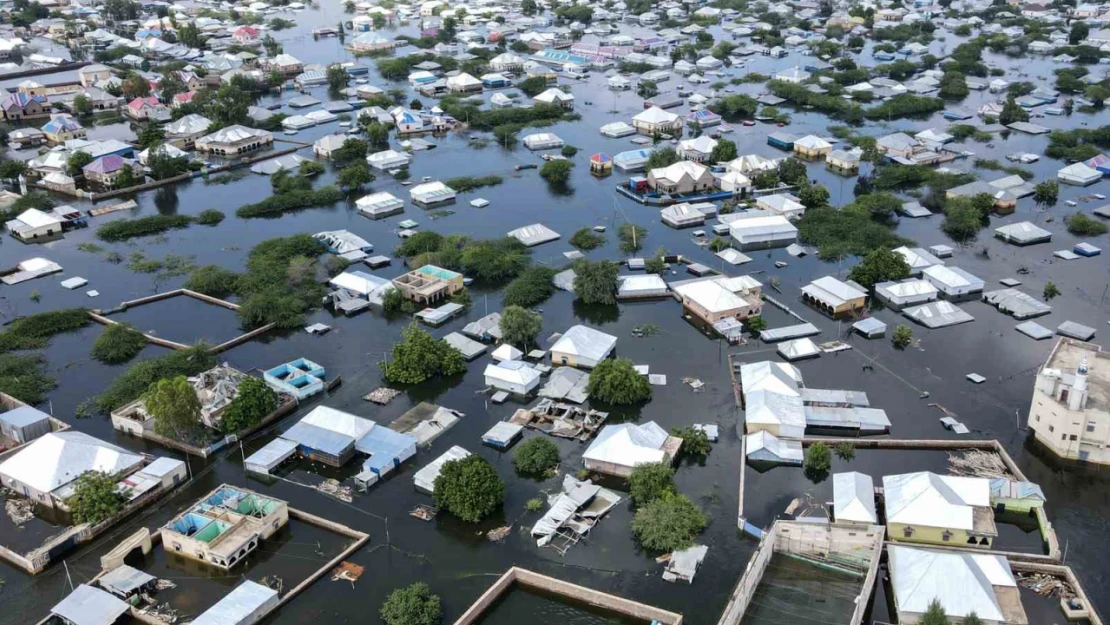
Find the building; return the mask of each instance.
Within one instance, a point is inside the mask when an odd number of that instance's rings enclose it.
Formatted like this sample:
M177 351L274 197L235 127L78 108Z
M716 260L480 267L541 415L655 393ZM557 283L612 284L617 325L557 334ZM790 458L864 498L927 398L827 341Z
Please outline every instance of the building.
M451 203L456 200L456 194L455 190L449 187L442 182L438 181L432 181L413 186L410 190L410 197L413 203L423 208Z
M33 208L25 211L15 218L6 222L5 227L12 236L25 242L32 242L40 238L48 238L62 233L64 222L52 213L48 213Z
M129 604L96 587L85 584L80 584L67 597L51 608L50 612L53 618L47 620L53 622L55 618L64 625L111 625L117 622L130 610Z
M78 69L77 73L80 84L84 87L92 87L97 85L112 78L111 68L101 64L92 64Z
M198 152L206 152L224 156L234 156L254 151L262 148L273 143L273 134L267 131L251 128L240 125L233 125L224 128L195 140L195 146Z
M1061 338L1037 374L1027 422L1038 441L1055 454L1063 458L1098 464L1110 464L1110 356L1097 345L1068 338Z
M420 305L428 305L448 297L464 288L462 274L432 265L426 265L393 279L393 284L403 292L406 298Z
M710 160L714 149L717 145L717 141L706 135L701 135L695 138L680 141L677 150L678 154L683 158L690 161L699 162Z
M136 161L111 154L99 158L81 168L87 181L108 188L113 188L123 179L125 172L130 171L132 175L131 184L139 184L143 182L144 178L141 166Z
M793 144L793 149L795 153L804 158L820 158L825 156L831 152L833 148L832 144L815 135L808 135L798 139Z
M356 201L356 208L362 214L372 219L378 219L404 212L404 201L387 192L378 192L363 197Z
M661 219L664 223L673 228L679 229L687 227L692 227L704 224L706 217L705 213L689 203L680 203L664 208L660 210Z
M1001 478L990 478L991 500L991 505L997 510L1004 512L1031 513L1036 509L1043 509L1046 498L1040 486L1031 482L1013 480Z
M674 195L682 195L712 190L715 186L716 180L708 168L692 161L679 161L669 166L650 170L648 174L648 184L654 191Z
M946 298L960 298L968 296L974 296L982 292L984 288L983 280L957 267L940 264L926 267L921 271L922 278L934 286Z
M30 119L46 117L50 114L49 105L45 96L39 95L32 96L18 91L9 95L0 102L0 117L7 121L17 121L23 119Z
M912 278L897 282L891 281L874 284L875 293L879 300L897 311L908 306L913 306L937 300L939 291L928 281L916 278Z
M166 142L184 150L192 149L197 139L204 136L211 124L210 119L198 114L188 114L164 126Z
M224 484L211 492L190 508L174 518L161 528L162 545L166 551L223 569L229 569L258 547L261 541L267 539L288 523L289 514L287 502L270 498L249 490Z
M804 215L806 207L801 202L799 198L789 193L783 193L763 196L756 200L756 208L785 217L791 220L795 220L799 219Z
M155 97L149 96L144 98L140 97L135 98L129 102L123 110L124 115L138 121L142 121L160 119L168 116L168 109Z
M738 215L736 219L728 222L730 235L742 250L763 249L769 248L784 247L796 242L798 235L798 230L786 217L765 211L750 211Z
M538 103L558 106L568 110L574 108L575 96L558 88L550 88L534 97L534 101Z
M887 547L891 589L898 623L908 625L914 625L920 622L932 601L939 601L947 617L955 624L963 623L967 616L974 612L982 623L992 625L1025 625L1028 620L1022 605L1018 586L1008 562L1004 556L987 554L972 554L895 545Z
M37 438L0 464L0 484L48 508L63 507L66 499L73 494L73 483L83 474L89 471L96 471L118 478L127 476L141 469L144 461L141 456L78 431L59 431L45 434Z
M49 415L33 407L29 406L7 395L2 395L0 399L5 411L0 413L0 444L10 448L28 443L54 430L54 423Z
M211 429L219 430L223 414L232 401L238 394L238 388L247 375L224 363L187 379L195 391L201 407L200 418L202 424ZM111 412L111 421L115 429L139 436L154 429L154 419L147 410L143 399L140 398Z
M618 338L584 325L575 325L568 329L552 346L549 351L552 365L559 365L586 368L593 368L613 353Z
M541 379L540 372L525 362L518 360L505 360L500 362L487 364L484 373L485 384L490 387L523 396L531 394L539 386Z
M281 602L278 591L250 580L246 580L195 619L189 625L252 625L261 621L265 616L278 607Z
M725 318L733 318L741 321L762 314L761 284L749 276L741 276L736 278L720 277L687 281L674 285L673 289L676 297L682 304L684 309L708 325L713 325Z
M625 478L629 477L636 466L644 464L664 463L671 464L682 444L682 439L668 435L666 431L653 421L641 424L625 423L604 426L594 440L583 454L584 465L589 470Z
M983 478L944 476L928 472L917 472L906 474L884 476L883 481L888 538L892 541L989 548L998 534L991 505L990 481Z
M848 283L826 275L802 287L802 297L804 301L832 316L851 314L864 308L867 294Z
M47 142L52 145L60 145L72 139L83 139L87 138L88 131L72 116L64 114L56 115L41 128Z
M325 368L305 358L300 358L264 371L263 380L277 392L291 395L300 400L323 391L326 372Z
M833 520L839 524L855 524L874 525L878 523L878 518L875 505L875 492L872 478L868 475L855 472L833 474Z
M682 129L682 120L679 115L668 112L657 106L653 106L632 117L632 125L639 133L651 136L657 134L679 134Z

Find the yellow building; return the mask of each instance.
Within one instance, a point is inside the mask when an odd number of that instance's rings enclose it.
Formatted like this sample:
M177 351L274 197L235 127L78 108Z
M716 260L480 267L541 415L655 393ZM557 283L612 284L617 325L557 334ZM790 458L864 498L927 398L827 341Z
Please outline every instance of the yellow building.
M802 288L803 300L832 316L848 314L865 308L866 293L849 284L827 275L812 282Z
M989 548L998 534L991 505L990 481L982 478L942 476L927 471L907 474L884 476L883 481L888 538L894 541L956 546Z

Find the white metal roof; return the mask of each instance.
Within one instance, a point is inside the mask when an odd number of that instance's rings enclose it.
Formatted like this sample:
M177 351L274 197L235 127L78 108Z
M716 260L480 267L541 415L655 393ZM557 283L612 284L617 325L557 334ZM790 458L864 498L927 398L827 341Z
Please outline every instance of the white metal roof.
M101 589L83 584L51 609L51 614L58 616L75 625L112 625L121 616L129 610L128 604Z
M485 377L503 381L511 384L529 387L539 379L540 373L527 363L517 360L509 360L498 363L488 363L483 373Z
M25 211L18 216L17 220L32 228L39 228L56 226L62 224L61 220L36 208L32 208Z
M924 268L922 271L923 276L933 284L941 283L940 285L951 288L983 286L983 280L957 267L952 267L941 265L935 265Z
M654 106L636 115L632 119L639 122L653 124L672 124L679 119L679 115L668 112L656 106Z
M374 422L340 410L320 405L315 408L298 422L304 423L348 436L356 440L360 439L375 426Z
M360 271L346 271L328 280L330 284L335 287L344 289L362 295L368 295L382 288L393 284L388 280Z
M654 422L640 424L624 423L605 426L583 455L584 459L615 464L622 466L633 466L664 461L665 454L662 448L668 437L667 432Z
M452 447L427 465L419 470L414 475L414 483L416 487L430 493L434 491L434 482L444 464L449 461L461 459L471 455L471 452L457 445Z
M867 297L865 293L846 283L830 276L824 276L801 288L803 292L820 301L835 307L852 300Z
M968 530L974 529L973 518L974 514L973 507L990 507L990 487L988 479L939 475L929 472L918 472L905 474L884 476L883 481L887 522L911 525Z
M745 435L745 443L746 457L764 450L781 460L803 462L804 455L800 441L784 441L765 430L761 430L752 434Z
M769 361L761 361L753 363L742 364L740 373L742 387L745 394L759 390L767 390L783 394L800 396L798 389L802 383L801 372L791 364Z
M142 457L78 431L50 432L35 440L0 465L0 473L42 492L49 493L75 480L83 473L93 470L112 475L119 473L141 462Z
M834 517L836 521L853 521L873 524L877 522L873 481L869 475L855 472L833 474L834 506Z
M962 618L973 612L986 622L1007 622L1009 615L1005 614L994 587L1016 587L1016 582L1008 562L1003 556L984 553L949 552L937 550L891 545L888 550L890 572L896 604L900 612L923 614L933 600L939 600L947 616Z
M266 586L247 580L241 584L193 621L191 625L237 625L241 623L252 623L260 620L261 615L276 607L278 600L278 592Z
M682 296L689 299L712 314L740 309L751 306L746 300L730 291L715 280L704 280L690 283L685 283L677 286L673 289Z
M552 353L558 352L587 358L598 361L607 357L612 351L617 341L616 337L583 325L575 325L568 329L550 349Z

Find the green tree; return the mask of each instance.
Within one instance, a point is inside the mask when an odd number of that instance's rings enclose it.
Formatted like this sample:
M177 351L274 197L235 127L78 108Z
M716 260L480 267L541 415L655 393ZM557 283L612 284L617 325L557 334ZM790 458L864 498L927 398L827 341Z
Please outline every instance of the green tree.
M260 423L263 418L272 413L279 407L279 395L261 379L254 377L247 377L238 386L236 395L225 409L220 421L220 429L227 434L237 434Z
M556 270L546 267L529 267L507 285L504 291L503 306L515 305L527 307L535 306L549 298L555 290L552 280Z
M636 92L638 96L646 100L655 97L659 94L659 90L657 84L653 81L641 79L638 83L636 88Z
M850 279L869 289L880 282L901 280L910 277L910 267L902 255L887 248L878 248L868 253L858 264L852 268L849 274Z
M981 619L977 615L973 610L964 618L963 625L982 625Z
M934 598L930 603L926 611L922 616L920 621L920 625L951 625L951 621L946 614L939 600Z
M759 316L751 317L744 321L744 324L750 332L757 333L762 331L767 328L766 320Z
M999 116L999 123L1003 125L1008 125L1019 121L1024 122L1029 120L1029 114L1024 108L1017 104L1014 95L1010 94L1007 99Z
M633 533L641 545L648 550L660 552L671 552L689 547L695 538L707 525L707 519L700 509L685 496L668 493L637 509L631 525Z
M75 523L94 525L114 517L123 509L126 499L117 489L117 480L113 476L95 470L85 472L78 477L74 485L73 493L65 502L70 510Z
M375 148L388 148L389 144L389 127L379 122L375 121L364 126L368 144Z
M573 268L575 273L574 290L577 297L585 304L594 304L615 305L619 271L616 264L605 260L593 262L583 259L574 262Z
M955 70L945 72L942 76L940 81L939 92L940 97L947 99L961 99L965 97L969 94L969 88L966 83L966 78L964 74Z
M1079 20L1073 22L1068 36L1069 44L1075 46L1086 40L1089 34L1089 28L1088 24Z
M327 82L331 91L337 92L345 88L348 84L349 76L346 71L341 65L336 64L328 67L326 73Z
M1081 212L1077 212L1065 218L1066 227L1069 232L1077 236L1099 236L1108 232L1108 225Z
M805 164L796 158L791 157L784 160L780 165L778 169L778 176L781 181L787 184L798 184L807 179L807 169Z
M710 158L711 161L717 163L726 163L737 158L738 155L735 143L726 139L720 139L712 151Z
M605 403L615 405L627 405L640 403L651 399L652 388L646 377L635 371L632 360L625 358L603 360L590 373L587 390L591 397Z
M176 95L187 92L188 88L176 72L167 72L163 77L159 85L160 89L159 96L163 102L170 102Z
M144 349L147 343L146 338L138 331L131 326L120 323L108 325L94 343L90 354L94 359L107 364L117 364L131 360L135 356Z
M183 374L172 378L162 379L152 384L144 394L143 399L147 411L154 419L154 429L156 433L183 442L192 442L201 434L203 426L200 421L201 406L195 390Z
M577 248L583 250L592 250L597 248L604 244L606 240L604 236L595 232L590 227L583 227L575 232L568 240L568 243Z
M449 376L464 372L466 368L465 362L460 352L441 340L436 339L413 323L406 327L402 334L402 340L393 346L391 359L378 364L383 368L385 380L392 383L417 384L435 376Z
M522 92L529 97L533 97L545 91L548 87L546 79L542 76L532 76L515 85Z
M1059 186L1057 181L1053 180L1048 180L1037 184L1034 188L1034 194L1033 198L1035 203L1039 206L1052 206L1057 203L1059 192Z
M841 442L834 445L834 451L839 459L846 461L850 461L854 459L856 454L855 445L850 442Z
M91 115L93 111L92 103L90 99L82 93L74 98L72 105L72 109L75 114L80 117Z
M474 523L489 515L502 504L504 496L504 485L493 467L482 456L471 455L464 458L445 462L434 482L434 497L436 506L449 512L464 521Z
M1061 293L1057 286L1053 282L1049 281L1046 284L1043 290L1043 298L1048 301L1062 294Z
M375 177L364 160L357 160L341 170L338 175L337 180L338 184L349 192L360 190L364 185L373 181Z
M538 436L521 443L514 452L513 463L518 473L534 477L546 477L549 473L553 473L560 460L558 447L554 443L544 436Z
M82 174L83 167L89 164L94 160L92 156L86 152L82 151L78 151L71 153L67 160L67 169L70 176L75 177Z
M365 158L368 152L368 142L357 138L350 137L345 139L342 145L338 150L334 151L331 155L334 160L341 162L353 161Z
M675 471L671 465L665 462L641 464L634 467L628 479L630 495L637 506L643 506L667 494L677 493L674 481Z
M806 448L804 459L804 472L808 478L814 481L820 481L826 477L831 467L831 452L829 446L823 442L816 442Z
M139 97L148 97L151 93L151 87L149 81L145 78L139 75L135 74L124 80L121 86L124 97L128 99L133 99Z
M553 185L565 185L569 179L573 166L573 162L569 160L559 159L546 161L540 170L540 175L549 183Z
M683 440L680 451L680 453L690 456L697 457L705 457L711 450L711 443L706 432L699 428L691 427L684 427L680 428L672 428L671 434Z
M913 332L911 328L903 324L899 324L895 329L892 335L892 342L895 348L901 350L909 346L913 340Z
M670 147L666 147L653 150L649 156L644 169L649 171L653 169L666 167L681 160L674 148Z
M827 206L830 198L830 194L827 188L823 185L805 181L800 186L797 192L797 196L801 203L808 209L815 209Z
M973 239L983 226L983 217L980 210L967 198L954 198L947 201L944 211L945 217L941 225L942 231L958 243Z
M500 328L505 342L511 345L516 345L526 349L528 344L532 342L542 328L542 317L538 314L523 307L509 305L502 310L500 320Z
M27 167L25 161L13 160L5 160L0 163L0 179L7 180L14 180L26 173Z
M665 261L666 251L663 247L659 247L651 257L645 260L644 268L646 273L651 274L663 274L666 269L666 259Z
M394 590L388 597L381 607L379 613L380 618L388 625L438 625L442 618L442 608L439 596L431 593L429 586L423 582L416 582L407 587Z
M523 15L527 16L531 16L536 14L538 10L537 4L535 0L522 0L521 5L521 11Z

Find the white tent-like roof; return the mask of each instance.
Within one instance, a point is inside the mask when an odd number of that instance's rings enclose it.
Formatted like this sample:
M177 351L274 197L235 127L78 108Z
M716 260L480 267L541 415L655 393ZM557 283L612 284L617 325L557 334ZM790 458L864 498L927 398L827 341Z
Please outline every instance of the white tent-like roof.
M834 517L836 521L841 522L848 521L872 524L877 523L873 481L869 475L855 472L833 474L834 506Z
M510 344L505 343L498 347L491 353L491 357L495 360L500 361L511 361L518 360L523 356L523 352Z
M1020 600L1016 600L1016 610L1022 618L1015 618L1014 605L1000 600L999 592L1011 588L1016 593L1016 582L1008 562L1003 556L984 553L953 552L892 545L888 549L889 565L895 600L899 613L924 614L933 600L938 600L949 617L962 618L973 612L985 622L1008 623L1027 623Z
M509 360L499 363L488 363L483 374L487 378L491 378L505 382L512 385L518 385L529 389L540 379L540 373L525 362L517 360Z
M617 341L616 337L582 325L576 325L567 330L550 349L550 351L578 356L592 360L599 361L607 357L613 350Z
M654 420L643 424L625 423L605 426L583 455L583 459L629 467L663 461L666 455L662 448L668 437L667 432L654 422Z
M86 471L97 471L110 475L115 475L143 461L141 456L78 431L51 432L35 440L0 465L0 474L27 485L40 492L49 493L75 480Z

